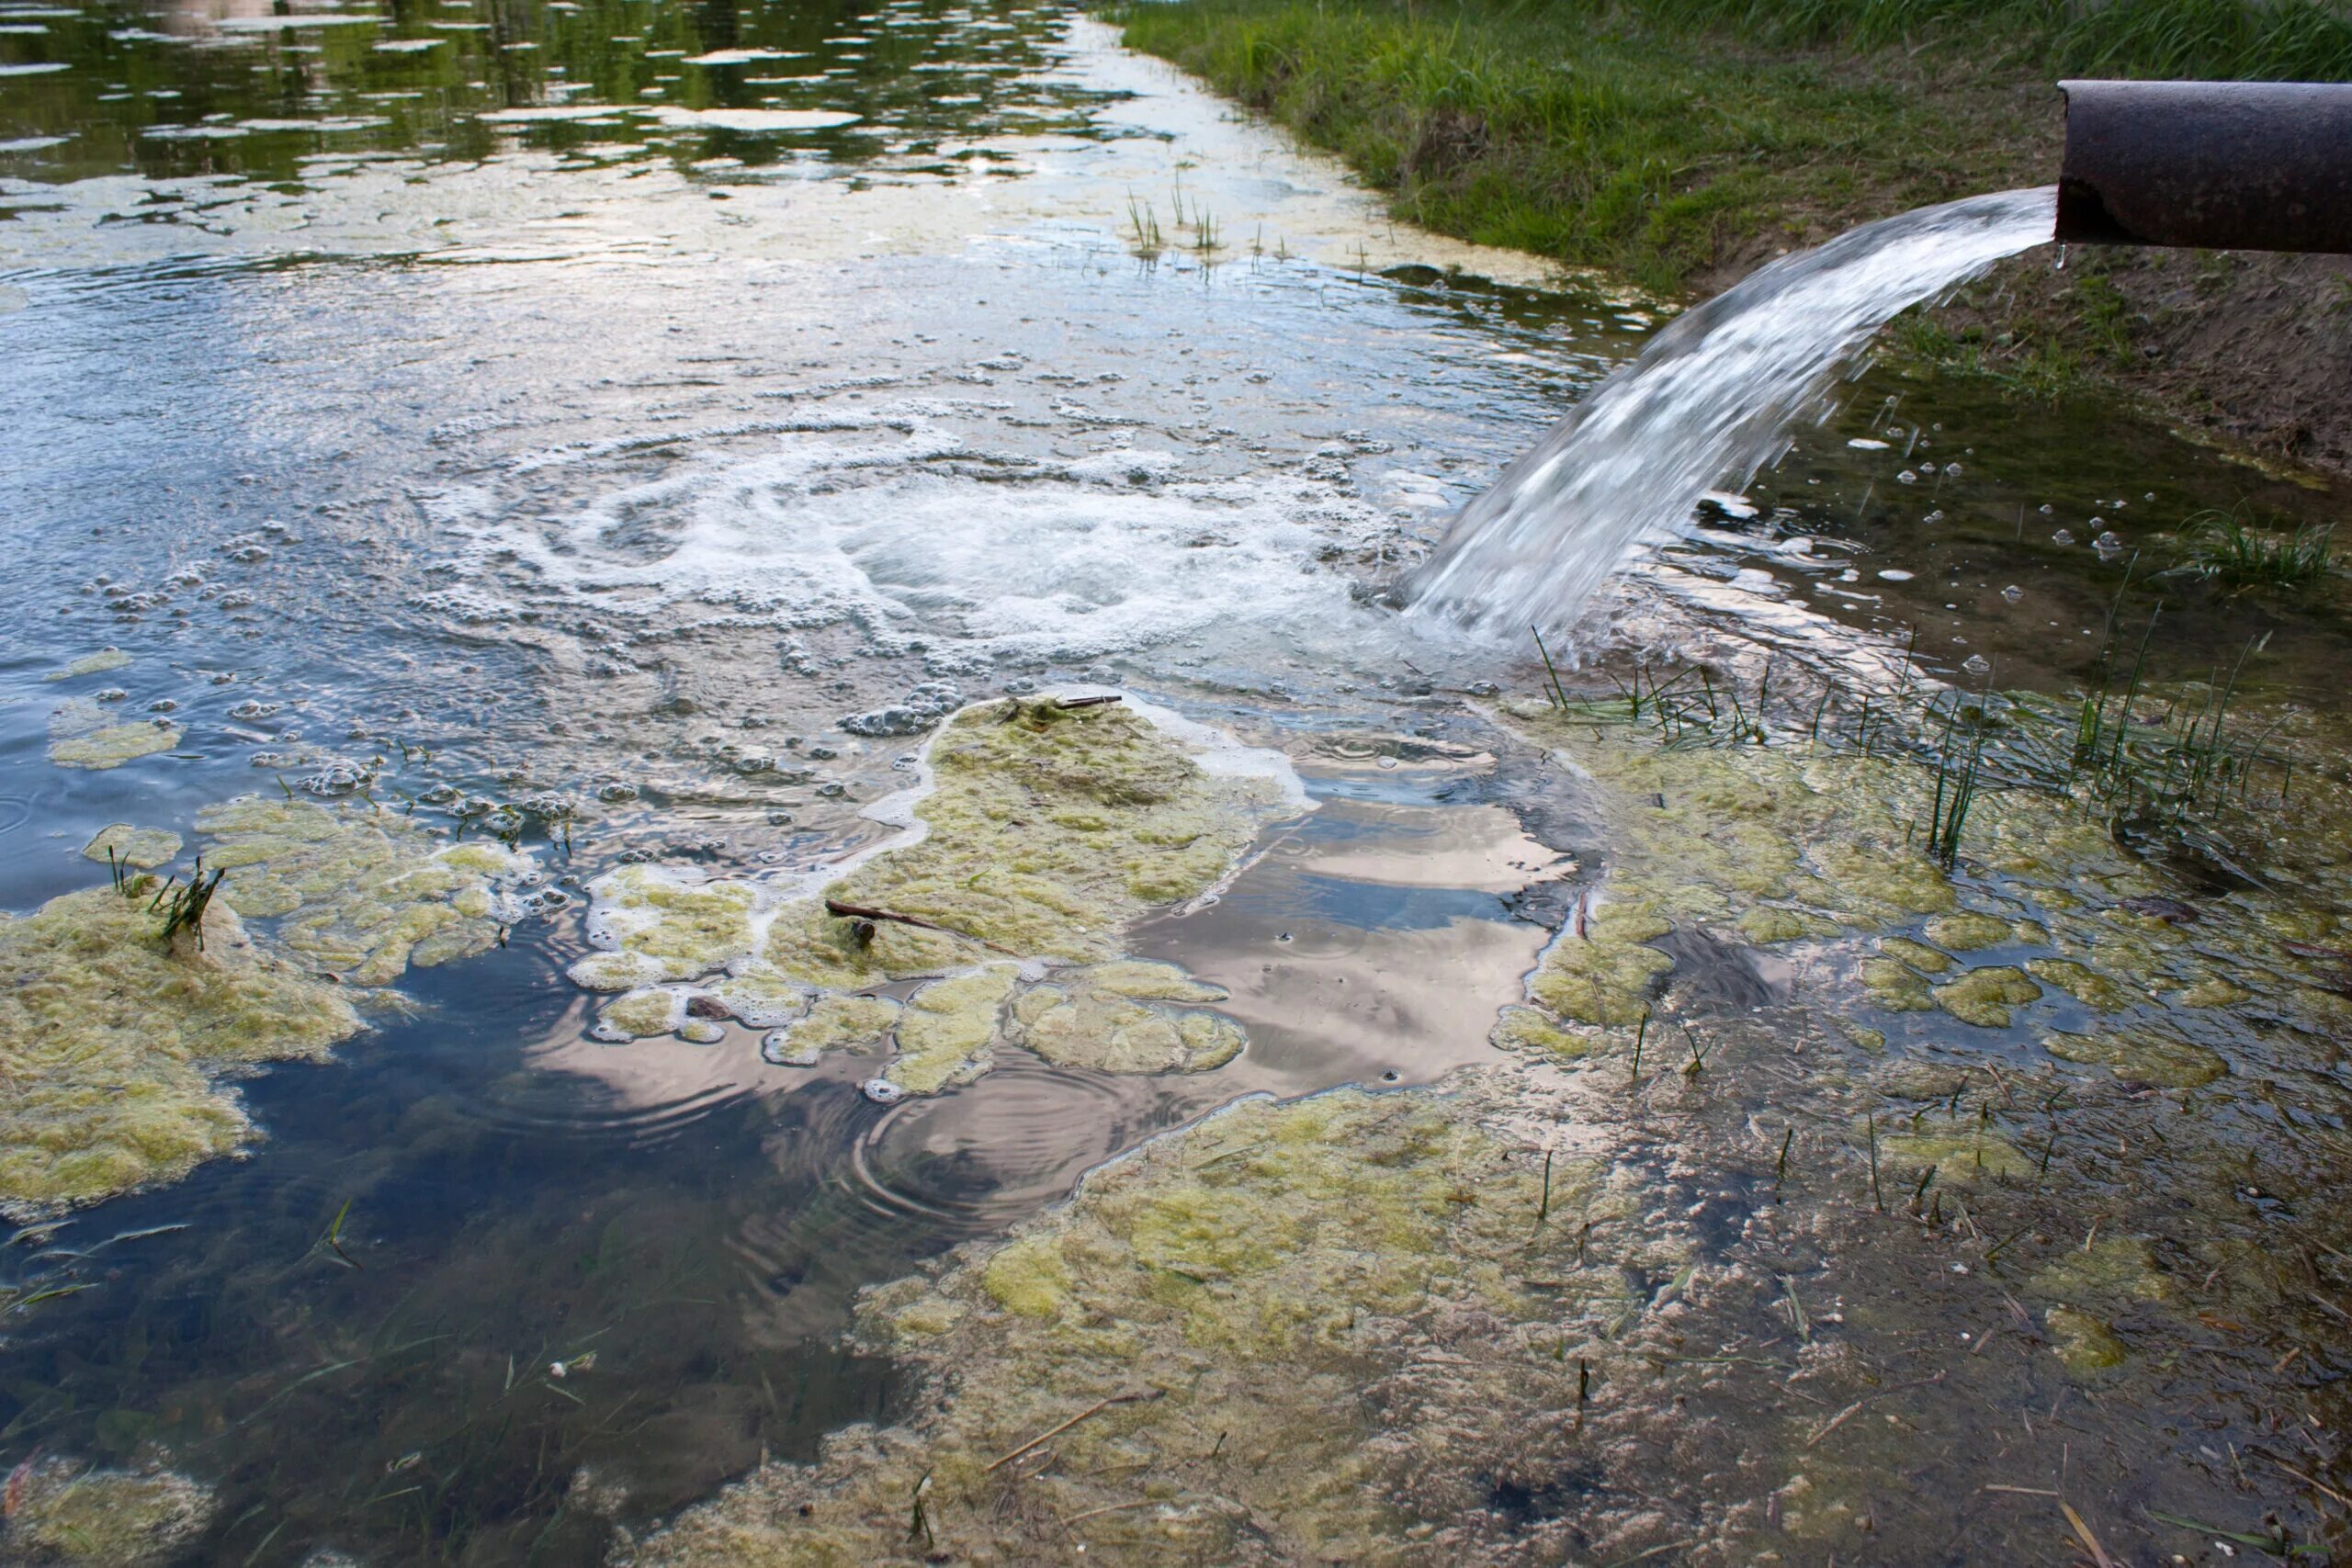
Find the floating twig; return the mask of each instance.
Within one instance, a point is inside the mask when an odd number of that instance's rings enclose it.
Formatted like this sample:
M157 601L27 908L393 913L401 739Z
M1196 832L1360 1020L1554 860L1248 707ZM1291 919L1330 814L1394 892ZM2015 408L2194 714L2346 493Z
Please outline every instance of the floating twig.
M829 897L823 902L827 913L839 918L873 922L888 922L949 935L978 943L993 951L1015 956L1012 950L976 934L922 918L866 906L854 904Z
M992 1472L1028 1453L1050 1439L1113 1405L1150 1401L1162 1397L1165 1390L1150 1389L1105 1397L1058 1425L1026 1442L986 1467L984 1473Z
M1882 1213L1885 1212L1881 1189L1877 1140L1875 1130L1874 1112L1866 1112L1866 1124L1868 1132L1868 1146L1871 1179L1874 1205Z
M1894 1385L1854 1402L1817 1430L1806 1440L1804 1447L1810 1449L1875 1400L1915 1388L1939 1384L1944 1381L1945 1373L1940 1370L1931 1376Z
M2120 1568L2108 1552L2076 1511L2062 1499L2060 1505L2062 1512L2098 1568Z

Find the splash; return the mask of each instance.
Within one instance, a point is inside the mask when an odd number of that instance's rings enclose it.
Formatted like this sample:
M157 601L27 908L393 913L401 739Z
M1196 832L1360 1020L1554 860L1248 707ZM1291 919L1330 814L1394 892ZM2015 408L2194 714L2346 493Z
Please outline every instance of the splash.
M1854 230L1815 250L1776 261L1664 330L1634 363L1608 380L1464 511L1440 549L1406 587L1413 613L1504 637L1571 626L1586 600L1638 545L1684 525L1703 492L1724 482L1741 483L1781 448L1787 428L1822 396L1829 380L1879 327L1907 307L1944 292L2005 257L2050 240L2054 221L2054 186L1984 196L1913 211Z
M842 625L864 628L876 651L927 646L938 670L969 675L995 661L1087 660L1166 646L1236 626L1326 626L1348 615L1347 586L1339 575L1301 570L1324 549L1360 550L1381 536L1373 511L1328 481L1288 476L1201 479L1173 453L1125 446L1051 462L978 447L911 405L870 413L795 419L762 454L706 457L657 477L599 491L568 510L537 514L485 488L454 488L434 498L432 514L472 544L424 605L474 622L590 607L612 620L673 632L719 615L800 631ZM582 448L535 456L515 466L532 476L614 456L610 449Z

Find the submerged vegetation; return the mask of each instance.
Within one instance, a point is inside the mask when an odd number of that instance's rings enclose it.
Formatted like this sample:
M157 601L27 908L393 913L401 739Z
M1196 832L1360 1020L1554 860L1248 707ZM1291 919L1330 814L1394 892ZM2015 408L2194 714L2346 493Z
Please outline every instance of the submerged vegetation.
M907 1427L839 1433L815 1465L772 1464L646 1543L636 1564L921 1562L940 1551L976 1563L1083 1560L1422 1562L1474 1561L1482 1535L1528 1535L1528 1524L1485 1515L1488 1484L1463 1469L1514 1447L1512 1472L1530 1481L1576 1450L1590 1389L1668 1351L1668 1324L1637 1282L1687 1269L1687 1239L1637 1222L1638 1200L1588 1160L1530 1158L1511 1093L1484 1082L1446 1096L1340 1092L1284 1106L1249 1100L1089 1178L1079 1198L994 1247L972 1248L935 1280L909 1280L869 1292L859 1315L859 1339L900 1359L935 1396Z
M6 1518L0 1521L0 1546L6 1546L10 1561L32 1568L62 1568L86 1563L91 1568L148 1568L179 1560L201 1533L216 1508L215 1500L202 1486L171 1471L139 1473L89 1468L62 1458L36 1456L25 1461L6 1481Z

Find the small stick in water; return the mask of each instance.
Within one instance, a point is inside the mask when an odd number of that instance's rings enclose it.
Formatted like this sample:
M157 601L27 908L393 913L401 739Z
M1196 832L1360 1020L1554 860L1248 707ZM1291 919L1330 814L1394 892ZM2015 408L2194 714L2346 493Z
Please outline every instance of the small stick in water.
M921 918L827 897L824 904L827 913L835 917L864 922L888 922L954 936L975 942L997 952L1010 953L1011 950L977 935Z
M1885 1212L1880 1184L1880 1172L1875 1128L1874 1113L1866 1111L1866 1122L1868 1133L1870 1170L1874 1206L1882 1213Z
M1113 1405L1150 1401L1161 1397L1165 1391L1154 1389L1108 1396L1046 1432L1029 1440L987 1467L987 1472L992 1472L1035 1449L1048 1440Z

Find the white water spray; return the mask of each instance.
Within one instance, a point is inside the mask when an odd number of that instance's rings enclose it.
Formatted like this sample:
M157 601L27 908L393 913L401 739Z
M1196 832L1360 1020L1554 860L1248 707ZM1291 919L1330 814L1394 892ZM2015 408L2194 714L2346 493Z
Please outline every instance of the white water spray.
M1587 597L1642 544L1686 525L1702 494L1720 484L1742 485L1781 447L1786 433L1876 329L1907 307L1949 290L2003 258L2051 239L2055 219L2055 186L1979 197L1917 210L1856 229L1815 250L1777 260L1666 328L1631 366L1614 374L1464 512L1438 550L1405 586L1411 612L1504 637L1571 627Z

